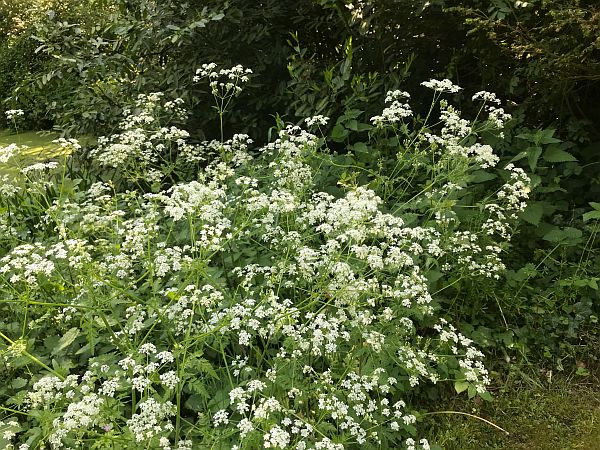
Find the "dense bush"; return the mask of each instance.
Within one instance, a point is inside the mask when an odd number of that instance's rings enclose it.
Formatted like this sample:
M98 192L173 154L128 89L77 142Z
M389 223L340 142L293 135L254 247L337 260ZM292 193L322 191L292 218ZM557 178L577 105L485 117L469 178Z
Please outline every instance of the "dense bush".
M589 124L600 120L597 110L600 60L600 42L597 38L600 31L600 11L596 2L583 0L556 1L552 0L519 2L511 2L502 0L476 1L445 2L452 12L463 19L472 42L459 53L455 67L465 78L478 79L486 85L493 85L499 92L512 94L514 100L527 108L529 118L545 124L553 122L561 128L561 133L572 139L584 139L591 134L597 140L598 134Z
M14 84L10 106L30 110L29 117L38 107L63 132L95 132L115 126L114 117L140 94L159 90L187 101L190 108L209 99L193 89L187 74L190 68L208 60L226 64L240 63L252 67L256 75L253 88L240 102L244 107L232 112L230 123L240 132L253 132L256 128L267 129L271 124L271 114L278 113L290 120L297 120L308 114L340 115L339 102L351 94L354 76L368 78L368 74L393 72L392 77L384 76L382 81L389 88L397 87L398 78L410 71L420 78L443 70L451 55L439 51L438 46L445 39L438 23L441 11L415 8L410 2L402 2L408 15L397 13L397 2L386 1L376 6L343 5L339 2L305 0L292 4L275 0L263 2L260 8L244 1L187 2L183 8L179 2L165 2L113 0L101 2L89 0L85 2L65 2L73 8L53 9L31 21L27 30L36 42L36 54L42 56L46 64L33 70L25 80ZM218 128L215 122L206 121L211 117L201 105L192 116L192 122L211 137ZM291 86L288 82L288 58L293 58L289 65L294 81ZM335 67L341 65L342 76L332 76ZM455 28L446 18L448 31ZM355 57L347 59L349 48Z

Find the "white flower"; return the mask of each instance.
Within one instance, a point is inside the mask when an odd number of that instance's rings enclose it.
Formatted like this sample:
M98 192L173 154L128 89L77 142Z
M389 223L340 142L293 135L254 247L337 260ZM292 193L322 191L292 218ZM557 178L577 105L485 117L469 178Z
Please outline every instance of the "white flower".
M240 436L242 439L249 433L254 430L254 426L252 422L248 419L244 418L238 423L237 427L240 432Z
M14 144L8 144L10 145L4 147L0 147L0 163L5 163L9 161L13 156L17 155L20 149L21 148L17 145L13 143Z
M499 104L501 103L499 99L497 98L496 94L486 91L480 91L478 92L472 96L472 100L474 101L480 99L486 102L494 103Z
M431 80L423 82L420 84L426 87L438 92L444 92L455 93L459 92L462 88L454 84L448 79L441 80L431 79Z
M392 91L388 91L386 95L385 102L389 103L403 99L408 99L411 97L409 93L404 91L396 90Z
M226 410L218 410L213 416L213 423L215 427L216 427L222 424L226 426L229 422L229 416Z
M140 345L139 351L141 354L145 354L148 355L156 353L156 347L154 344L150 343L146 343L141 346Z
M28 166L21 169L21 173L26 174L30 172L41 172L41 171L54 169L58 167L58 163L54 161L50 161L52 162L42 163L36 163Z
M406 92L398 90L393 91L388 91L385 100L386 103L390 103L392 104L384 109L381 115L375 116L370 119L373 124L378 127L383 127L387 125L392 125L403 121L403 119L410 117L413 113L408 103L402 103L402 100L410 98L410 95Z
M179 379L175 371L170 371L160 375L160 379L163 385L170 389L174 389L177 385L179 383Z
M20 117L24 116L24 111L20 109L10 109L12 110L7 110L5 113L8 120L12 120L18 118L16 117Z
M149 398L137 405L140 412L132 415L131 419L127 420L127 425L138 443L149 440L160 433L171 429L173 425L169 423L165 424L161 423L167 418L175 414L175 407L171 402L159 403L155 398Z
M279 448L283 449L287 447L290 441L290 436L288 432L275 425L269 431L263 435L264 442L263 444L264 448Z
M317 115L312 117L306 118L304 119L307 126L310 127L316 124L317 125L326 126L329 120L329 117L326 117L322 115Z

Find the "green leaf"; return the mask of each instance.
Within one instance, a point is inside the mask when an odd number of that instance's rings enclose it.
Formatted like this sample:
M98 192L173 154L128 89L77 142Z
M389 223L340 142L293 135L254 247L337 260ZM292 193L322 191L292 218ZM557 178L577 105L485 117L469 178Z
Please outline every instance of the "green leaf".
M202 373L204 373L212 377L213 378L218 379L219 377L213 367L209 361L203 358L199 358L194 361L193 367L198 370Z
M596 210L595 210L583 214L583 220L586 221L596 219L600 219L600 211Z
M204 395L196 394L191 394L185 402L185 407L190 409L193 411L202 411L202 410L205 406L205 397Z
M484 170L478 170L473 172L472 172L469 177L471 182L475 183L479 183L491 180L492 180L498 177L494 174Z
M539 131L540 132L536 133L536 137L537 141L541 144L550 144L559 143L562 141L561 140L554 137L553 136L555 132L555 129L550 128Z
M468 388L468 395L469 399L475 398L474 397L477 395L477 391L475 386L471 384Z
M588 203L594 210L583 214L583 220L586 221L594 219L600 219L600 203L592 202Z
M519 153L513 158L509 161L510 163L518 161L526 157L527 156L527 152L523 151Z
M63 350L73 343L78 336L79 336L80 332L79 328L74 327L69 330L60 338L56 347L52 350L52 355L56 355Z
M357 131L361 132L362 131L367 131L373 129L373 126L369 124L365 123L358 123L357 127Z
M485 391L485 392L479 394L480 397L484 400L489 402L493 401L493 397L492 396L489 392Z
M565 229L554 229L547 233L543 237L544 240L555 243L567 243L571 244L578 243L581 239L582 231L578 229L570 227L566 227Z
M366 143L362 142L357 142L351 146L351 149L356 153L363 153L365 154L369 152L369 148Z
M527 150L527 156L529 165L531 170L534 171L536 169L539 157L540 156L542 152L542 148L538 146L534 146L536 147L529 147Z
M457 393L459 393L459 394L465 391L469 388L469 383L465 381L457 381L454 383L454 387Z
M440 279L443 275L443 273L437 270L431 270L427 272L427 278L430 283L433 283Z
M521 218L527 222L535 226L539 225L542 216L544 211L544 207L542 203L538 202L534 202L529 204L523 213L521 213Z
M349 133L347 129L342 126L341 124L336 124L332 130L331 138L335 141L337 142L341 142L347 137Z
M27 385L27 380L23 378L19 377L12 380L11 385L12 388L17 389L23 388L23 387Z
M344 125L350 130L357 131L358 129L358 121L354 119L353 119L349 121Z
M553 146L550 147L544 152L543 159L549 162L568 162L577 161L577 159L571 154L557 147Z

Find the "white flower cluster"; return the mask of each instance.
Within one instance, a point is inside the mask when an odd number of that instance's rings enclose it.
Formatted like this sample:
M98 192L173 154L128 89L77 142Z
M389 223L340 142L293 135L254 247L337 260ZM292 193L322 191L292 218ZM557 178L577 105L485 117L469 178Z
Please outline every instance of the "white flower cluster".
M457 85L455 85L448 79L441 80L432 79L421 83L422 87L423 86L438 92L458 93L462 88Z
M245 134L235 134L232 138L223 142L215 140L202 142L196 145L181 145L179 148L179 154L186 163L195 163L213 160L213 170L219 169L223 170L223 162L221 161L215 166L217 156L228 155L231 160L230 164L234 167L248 161L247 149L254 142ZM226 168L230 171L230 166Z
M23 282L31 288L38 287L40 279L52 277L55 273L55 269L60 261L65 261L67 268L79 269L87 262L91 260L90 246L86 241L73 239L72 239L49 246L45 246L41 243L31 244L26 244L16 247L7 255L0 259L0 274L4 276L13 284Z
M62 448L69 438L100 426L111 428L102 424L109 424L114 420L112 406L118 393L131 392L132 388L141 393L148 393L152 386L161 386L172 391L181 381L174 370L167 370L174 361L174 355L168 351L157 351L155 344L147 343L140 346L137 357L129 356L119 361L117 367L93 362L83 376L70 375L63 380L55 376L46 376L36 381L27 396L26 402L31 410L52 408L62 412L52 421L52 431L48 439L53 448ZM124 424L137 443L148 442L157 436L161 436L161 447L171 448L167 437L174 428L168 419L175 414L175 407L170 401L161 401L150 397L138 404L138 412L133 414ZM185 440L180 442L175 450L189 450L191 444ZM140 355L144 355L147 361L141 361Z
M518 218L518 214L524 211L527 205L526 201L529 197L531 189L531 180L521 168L516 167L512 164L508 164L504 169L510 172L510 177L507 183L503 185L497 194L498 203L490 203L485 206L485 209L490 212L490 216L483 225L483 231L490 235L497 233L506 240L510 240L511 232L510 221L514 221Z
M326 117L322 115L317 115L315 116L309 117L304 119L305 122L308 127L311 127L315 125L319 126L325 126L330 121L329 117Z
M1 437L6 443L5 449L8 450L29 450L30 446L27 444L21 444L18 448L14 446L11 442L17 435L21 431L21 427L18 421L12 418L7 421L0 421L0 429Z
M441 102L440 122L441 121L443 125L441 132L441 138L447 142L457 143L471 134L472 128L469 121L460 117L460 112L450 105L445 102Z
M5 114L8 120L13 120L17 118L25 116L24 115L24 111L21 109L12 109L6 111Z
M494 127L499 128L503 127L507 121L511 120L512 116L504 111L504 109L496 107L490 105L485 108L488 113L488 120Z
M486 91L479 91L472 96L472 101L480 100L491 103L499 104L501 103L499 99L497 97L495 93L493 93Z
M237 95L242 92L241 84L249 82L249 75L253 73L251 69L246 69L240 65L227 69L221 69L217 71L217 66L214 62L207 64L203 64L200 68L196 70L196 75L193 79L194 82L198 82L203 78L208 78L211 89L214 96L219 98L224 99Z
M54 402L59 401L67 395L63 391L71 392L78 384L79 377L76 375L71 375L63 380L55 376L47 376L35 382L33 386L33 390L28 392L27 401L31 408L37 408L41 406L46 406Z
M465 380L475 385L477 392L481 393L485 391L485 386L490 383L488 372L481 361L484 356L481 352L472 346L473 341L467 338L456 330L456 328L450 324L444 319L440 319L440 323L434 326L435 330L439 332L439 341L451 344L450 348L453 355L459 355L459 365L463 371ZM463 346L463 351L458 349Z
M33 164L22 168L20 170L21 173L26 175L32 172L39 172L56 169L58 166L58 162L52 161L51 162L41 163L43 162Z
M0 163L6 163L12 158L18 155L23 150L28 147L19 146L13 143L6 146L0 146Z
M73 138L66 139L64 138L60 138L56 139L51 142L58 144L62 149L76 150L80 150L82 148L78 140Z
M175 414L176 410L175 405L168 401L164 403L160 403L155 399L151 397L138 404L139 413L135 413L127 422L127 426L135 438L136 443L146 442L162 434L169 434L173 429L173 425L167 419Z
M58 418L53 421L53 431L48 440L52 445L54 449L63 447L63 441L69 433L75 431L79 433L86 429L96 426L101 419L100 412L105 401L93 392L89 394L84 395L80 401L69 403L66 411L62 417Z
M122 131L109 137L102 136L98 138L98 147L91 150L90 155L102 166L116 168L126 180L137 182L143 180L158 183L167 175L157 168L169 162L175 152L190 152L190 145L185 141L190 137L188 132L174 126L166 127L160 125L161 117L165 112L183 119L183 109L179 107L181 99L163 102L163 94L158 92L149 94L139 94L134 112L127 109L123 111L125 117L119 126Z
M181 98L177 98L171 101L168 101L163 104L163 108L168 112L172 114L177 120L181 121L185 121L188 117L188 111L182 106L186 102Z
M441 268L445 271L456 271L461 269L470 274L496 279L500 279L500 273L505 269L505 265L501 261L499 256L501 252L501 248L495 245L488 245L482 246L480 243L481 238L479 235L469 231L456 231L450 239L452 246L452 252L456 257L455 265L444 264ZM504 222L497 222L506 228L508 225ZM485 225L483 230L485 233Z
M483 145L479 143L476 143L471 146L467 148L467 155L474 157L475 161L479 164L481 168L486 168L495 167L499 161L499 157L494 154L491 146L487 145Z
M388 125L394 125L401 122L406 118L411 117L413 113L408 103L402 103L402 100L410 98L410 94L406 92L398 90L393 91L388 91L385 100L386 103L392 103L384 109L381 115L375 116L370 119L373 124L378 127L384 127Z

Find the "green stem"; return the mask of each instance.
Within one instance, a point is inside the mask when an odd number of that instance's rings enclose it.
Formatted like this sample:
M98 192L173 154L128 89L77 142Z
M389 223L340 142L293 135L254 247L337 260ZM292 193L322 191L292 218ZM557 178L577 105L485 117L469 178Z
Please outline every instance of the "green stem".
M24 349L21 353L37 364L44 368L54 375L58 377L63 382L65 378L53 369L41 361L36 357L25 350ZM0 336L8 342L13 346L17 344L1 332L0 331Z
M32 415L18 410L17 410L2 406L0 406L0 410L16 414L19 414L27 416L31 416Z

